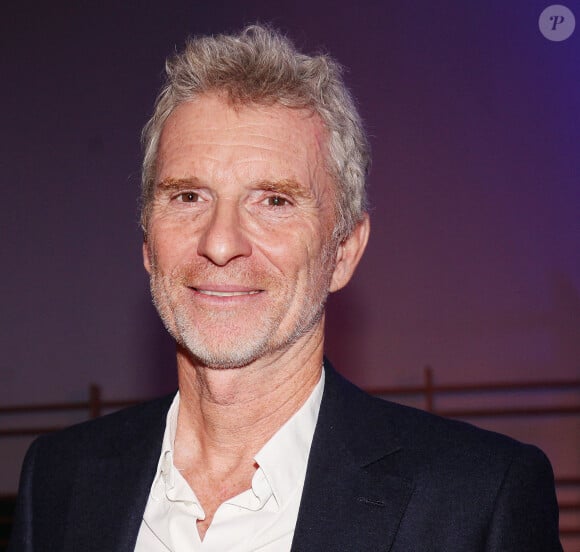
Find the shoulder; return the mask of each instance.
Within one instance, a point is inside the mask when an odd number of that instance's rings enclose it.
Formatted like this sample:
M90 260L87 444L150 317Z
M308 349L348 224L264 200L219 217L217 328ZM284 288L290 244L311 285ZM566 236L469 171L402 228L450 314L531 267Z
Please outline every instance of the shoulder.
M97 519L101 519L103 506L118 507L120 503L116 497L131 493L130 500L144 503L158 460L168 410L173 397L166 397L127 409L50 434L44 435L35 440L28 451L22 467L12 542L13 549L35 540L41 547L48 542L46 550L61 550L70 521L75 527L71 534L89 534L87 527Z
M333 443L336 448L342 446L366 472L374 474L377 482L390 475L405 482L412 491L400 539L432 539L446 544L441 548L449 550L470 549L457 543L462 538L471 543L485 537L498 550L562 550L558 545L558 513L552 468L545 454L537 447L519 442L507 436L481 429L464 422L446 419L426 412L370 396L337 375L329 372L324 436L334 432ZM449 532L450 527L463 527L463 533ZM436 527L430 522L435 519L439 520Z
M500 483L507 471L517 470L519 465L524 470L530 469L551 472L550 464L542 451L535 446L522 443L508 436L482 429L462 421L447 419L421 410L371 396L358 388L334 372L330 377L330 386L346 403L339 408L349 414L346 423L353 441L359 443L359 448L371 441L389 440L397 443L408 469L413 470L414 478L419 474L424 474L427 478L436 471L441 478L452 477L456 480L477 478L484 474L487 482L493 479Z

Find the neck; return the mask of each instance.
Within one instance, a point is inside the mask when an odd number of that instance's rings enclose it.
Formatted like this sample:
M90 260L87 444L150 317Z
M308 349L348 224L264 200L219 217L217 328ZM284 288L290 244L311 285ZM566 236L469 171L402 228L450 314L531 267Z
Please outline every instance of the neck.
M323 354L322 328L309 335L303 343L299 342L287 350L268 358L262 358L244 367L229 369L208 368L194 361L185 350L179 349L177 354L180 401L175 447L176 461L187 463L194 461L202 462L206 465L233 469L242 463L247 464L270 438L306 401L320 378Z

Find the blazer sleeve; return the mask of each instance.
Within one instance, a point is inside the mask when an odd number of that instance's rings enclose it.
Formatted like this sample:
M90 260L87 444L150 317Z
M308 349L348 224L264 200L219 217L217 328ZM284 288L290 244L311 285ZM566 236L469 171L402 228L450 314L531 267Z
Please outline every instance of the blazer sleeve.
M553 472L549 461L541 450L527 444L512 461L507 470L496 500L485 549L486 552L563 552L559 539L558 508L555 492Z
M34 470L38 440L36 440L30 447L26 455L24 460L20 478L18 495L13 526L7 550L7 552L31 552L34 550L33 539L33 484Z

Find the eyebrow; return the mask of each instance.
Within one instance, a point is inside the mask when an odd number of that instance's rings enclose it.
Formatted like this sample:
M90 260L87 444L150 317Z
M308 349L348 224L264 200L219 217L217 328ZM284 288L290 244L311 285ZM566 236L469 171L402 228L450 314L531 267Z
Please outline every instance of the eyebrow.
M265 191L282 194L297 198L307 199L312 197L311 192L303 187L296 181L292 179L283 179L275 181L265 180L260 180L253 183L253 187ZM182 190L188 187L197 188L202 187L200 180L196 177L178 178L173 178L169 177L162 180L157 184L156 189L166 191L173 191Z
M292 197L307 199L313 195L296 181L292 179L284 179L275 181L263 180L253 183L257 188L266 191L283 194Z
M156 189L166 190L170 191L183 189L188 187L199 188L201 185L199 179L195 177L189 178L166 178L162 180L157 184Z

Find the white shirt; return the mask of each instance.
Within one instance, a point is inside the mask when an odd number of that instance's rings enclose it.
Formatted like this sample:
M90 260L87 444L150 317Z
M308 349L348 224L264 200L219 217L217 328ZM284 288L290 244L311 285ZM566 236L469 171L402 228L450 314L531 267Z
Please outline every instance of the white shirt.
M196 524L197 520L205 518L205 514L194 492L173 464L173 449L179 405L179 392L175 398L168 412L161 454L135 547L135 552L284 552L290 550L305 478L307 463L324 387L324 370L320 380L303 406L280 428L254 457L258 467L252 479L251 488L221 504L217 510L203 540L200 539Z

